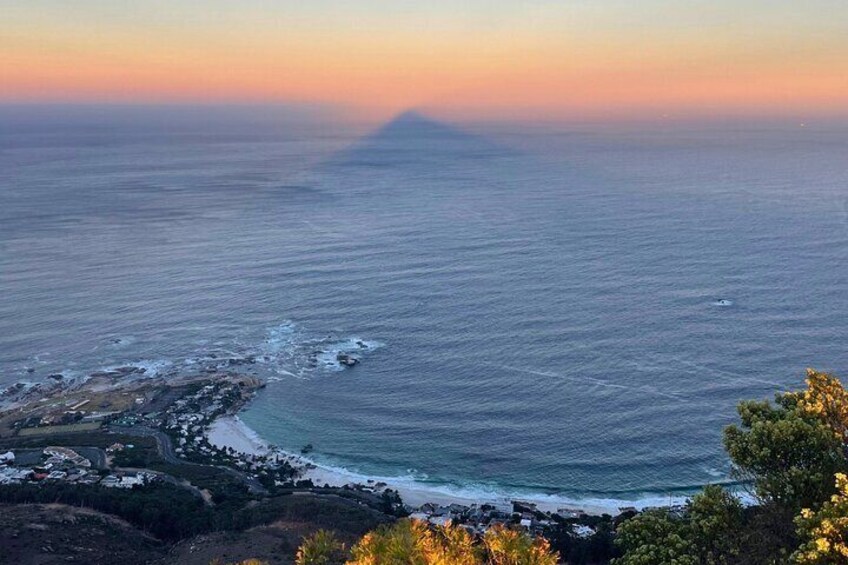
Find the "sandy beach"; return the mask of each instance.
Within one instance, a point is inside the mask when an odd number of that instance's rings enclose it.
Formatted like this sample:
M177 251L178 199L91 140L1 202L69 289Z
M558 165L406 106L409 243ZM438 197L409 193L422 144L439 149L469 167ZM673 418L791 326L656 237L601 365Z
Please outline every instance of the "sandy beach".
M423 484L411 478L397 477L371 477L340 469L319 465L300 455L284 451L264 440L235 414L217 418L207 431L207 438L213 445L224 448L231 448L242 453L254 455L276 455L300 469L302 478L311 480L315 485L339 487L355 484L370 486L381 483L398 492L406 504L415 507L428 503L443 505L458 504L466 506L488 504L503 508L511 508L513 499L535 504L538 509L547 512L555 512L562 509L579 510L591 515L618 514L622 506L631 506L641 509L651 506L683 503L684 499L666 498L662 500L646 499L632 502L626 501L591 499L577 501L567 500L554 495L548 496L540 494L529 497L508 498L492 493L478 492L466 494L461 491L455 491L446 486Z

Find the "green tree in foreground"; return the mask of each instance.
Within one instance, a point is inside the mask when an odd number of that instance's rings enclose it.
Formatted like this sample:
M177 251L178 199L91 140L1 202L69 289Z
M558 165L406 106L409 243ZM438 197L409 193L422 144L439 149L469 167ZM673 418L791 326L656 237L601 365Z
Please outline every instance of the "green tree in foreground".
M748 401L740 403L738 410L742 423L741 428L731 424L725 431L725 447L733 463L735 475L753 485L754 493L762 504L772 504L796 514L803 508L819 505L833 493L833 478L836 473L845 470L846 464L842 441L821 417L799 405L799 394L788 393L776 396L776 403Z
M682 519L662 509L647 510L619 527L616 542L624 552L624 556L613 561L615 565L698 565Z
M613 561L617 565L728 565L736 562L739 552L739 535L742 524L743 510L739 501L720 486L709 486L690 500L683 512L676 513L663 509L646 511L620 526L616 542L625 552L624 557Z
M711 485L704 488L703 492L692 498L687 507L686 514L688 531L692 541L692 545L699 563L707 565L727 565L737 562L740 555L741 533L744 526L743 507L737 498L719 486Z

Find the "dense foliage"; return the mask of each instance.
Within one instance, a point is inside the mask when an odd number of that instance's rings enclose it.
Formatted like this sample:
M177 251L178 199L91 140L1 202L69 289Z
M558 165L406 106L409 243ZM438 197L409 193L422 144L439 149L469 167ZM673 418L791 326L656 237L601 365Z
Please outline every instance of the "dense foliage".
M846 452L846 433L848 429L848 394L838 379L830 375L808 370L806 389L801 392L778 394L774 402L742 402L739 407L741 426L729 426L725 431L725 446L733 464L735 474L749 484L758 504L744 508L735 497L716 486L707 487L680 512L657 510L646 512L623 524L617 532L617 541L625 554L614 562L619 565L689 565L778 564L782 563L825 564L848 563L848 488Z
M229 499L219 504L208 505L198 496L187 489L167 483L158 483L131 489L105 488L98 485L79 485L57 482L36 484L0 485L0 503L58 503L89 508L117 516L164 541L174 542L200 534L226 530L239 531L280 520L296 523L309 523L321 528L331 529L358 537L390 519L377 511L340 497L326 498L298 496L282 496L250 501L244 505L241 500Z
M805 508L796 520L802 541L801 545L793 556L797 563L821 565L832 563L848 563L848 477L842 473L836 475L836 484L839 492L835 495L816 512Z
M76 506L82 506L118 516L147 531L162 540L173 541L226 526L229 520L225 514L216 512L204 505L203 501L184 489L166 484L129 489L108 489L96 486L56 483L52 484L0 486L0 503L60 503Z
M797 397L792 394L778 396L776 405L766 402L742 402L739 407L742 427L730 426L725 431L725 445L737 475L754 485L754 493L762 504L773 504L797 512L802 508L820 503L833 493L833 476L845 468L842 442L822 419L798 406Z
M582 517L578 519L564 519L554 516L559 525L545 534L551 544L551 548L558 553L564 562L575 565L584 565L604 563L609 563L611 559L622 554L614 542L616 531L620 524L631 518L635 513L628 512L616 517L607 515ZM594 530L594 534L583 536L575 535L573 525L584 525Z
M698 564L723 565L735 562L739 554L740 542L739 534L743 524L743 508L738 500L718 486L710 486L690 500L683 512L677 513L662 509L646 511L622 525L618 531L618 543L628 549L625 556L615 561L619 565L651 565L664 563L681 565Z
M557 565L558 555L551 551L547 541L541 538L532 538L521 531L500 527L489 528L482 540L476 539L460 526L446 525L433 528L423 522L404 519L369 532L346 554L344 546L329 533L321 531L305 539L298 553L297 565L329 565L346 563L350 565Z

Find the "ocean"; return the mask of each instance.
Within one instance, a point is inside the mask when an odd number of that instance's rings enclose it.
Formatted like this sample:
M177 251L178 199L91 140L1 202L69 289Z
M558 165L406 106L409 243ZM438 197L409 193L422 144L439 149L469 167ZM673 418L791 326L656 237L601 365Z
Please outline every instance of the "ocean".
M759 121L537 124L454 124L409 112L381 125L231 119L197 125L139 120L29 121L0 113L0 385L40 381L55 372L74 379L105 368L134 364L150 375L173 375L220 367L257 374L269 383L241 416L261 437L293 452L310 443L316 463L372 477L392 477L446 492L582 500L646 501L686 495L703 484L730 481L721 428L735 421L735 404L802 386L805 366L848 376L848 124ZM338 364L339 352L360 360L350 369Z

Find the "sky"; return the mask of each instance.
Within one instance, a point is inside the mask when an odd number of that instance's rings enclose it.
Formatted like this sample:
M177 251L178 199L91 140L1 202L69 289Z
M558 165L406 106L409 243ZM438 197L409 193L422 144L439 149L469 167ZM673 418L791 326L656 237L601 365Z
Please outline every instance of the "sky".
M391 113L410 106L468 118L520 117L546 119L592 116L646 116L734 114L807 116L848 114L848 0L427 0L294 0L0 0L0 103L270 103L339 106L354 112Z

